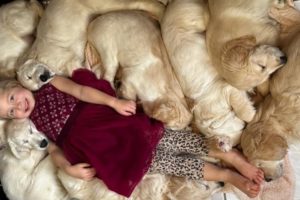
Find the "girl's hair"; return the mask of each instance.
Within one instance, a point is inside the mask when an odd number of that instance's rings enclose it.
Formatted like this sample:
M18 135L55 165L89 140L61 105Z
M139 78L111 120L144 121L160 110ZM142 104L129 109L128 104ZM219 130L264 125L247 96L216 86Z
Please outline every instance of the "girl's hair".
M0 83L0 90L3 90L13 88L18 86L22 86L21 85L17 80L13 79L8 79L6 80L1 80Z

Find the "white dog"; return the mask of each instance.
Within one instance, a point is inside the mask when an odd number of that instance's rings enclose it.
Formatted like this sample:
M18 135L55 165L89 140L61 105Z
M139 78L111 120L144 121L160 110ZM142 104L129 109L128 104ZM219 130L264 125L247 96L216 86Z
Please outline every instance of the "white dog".
M96 18L90 25L88 31L88 40L95 48L99 52L103 69L103 78L109 81L113 87L113 84L117 71L121 72L121 82L120 92L121 96L127 99L140 100L146 113L150 116L161 121L170 128L175 129L181 129L186 127L190 123L191 115L189 111L179 84L173 72L163 43L158 25L156 21L144 13L131 11L120 11L110 13Z
M51 200L65 200L70 199L66 192L59 181L56 175L57 169L53 164L51 159L48 155L46 158L47 153L46 149L48 144L48 140L42 133L38 131L30 120L25 119L23 120L11 120L7 125L6 130L6 143L0 154L1 184L7 196L10 200L32 200L36 199Z
M194 116L193 125L199 131L207 136L216 135L226 135L230 137L232 145L238 144L244 125L244 121L249 122L255 114L255 111L245 92L237 89L233 87L223 80L212 65L206 49L205 34L204 32L209 19L207 6L203 0L176 0L169 4L167 8L161 24L163 37L172 65L185 95L192 101L192 108Z
M26 64L20 66L20 71L24 68L33 68L40 63L45 65L48 69L53 71L58 74L69 75L77 68L82 67L84 63L84 49L86 42L86 32L88 24L95 15L105 13L116 10L132 10L134 9L147 11L152 15L159 19L162 15L164 10L164 5L158 1L152 0L84 0L52 0L51 1L44 13L37 29L37 37L27 55L21 61ZM19 73L18 77L22 80L22 76L26 76L26 74ZM32 63L27 60L32 60ZM31 89L38 89L36 88L28 88ZM27 81L32 82L32 80Z
M15 76L15 70L17 66L17 60L25 51L29 49L33 41L36 28L40 17L43 11L41 5L35 0L26 1L24 0L20 0L16 1L13 1L4 5L0 7L0 67L0 77L10 77L10 78Z

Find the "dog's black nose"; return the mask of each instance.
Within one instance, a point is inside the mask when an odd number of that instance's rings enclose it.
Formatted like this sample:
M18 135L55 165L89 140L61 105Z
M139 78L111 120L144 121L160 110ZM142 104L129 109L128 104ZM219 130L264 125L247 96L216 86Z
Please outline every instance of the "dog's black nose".
M48 143L49 142L45 139L43 139L40 145L40 148L44 148L47 147Z
M50 72L49 71L45 71L44 73L39 76L39 77L42 82L46 82L51 76L50 77Z
M280 63L282 64L286 64L287 62L287 57L285 56L281 56L280 59Z
M266 177L265 177L265 181L268 182L270 182L274 179Z

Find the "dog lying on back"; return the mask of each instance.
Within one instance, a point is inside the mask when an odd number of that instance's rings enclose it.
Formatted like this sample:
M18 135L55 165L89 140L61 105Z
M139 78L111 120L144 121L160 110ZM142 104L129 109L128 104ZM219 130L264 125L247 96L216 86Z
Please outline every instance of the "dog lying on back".
M158 23L145 13L136 11L121 11L110 13L96 18L89 26L88 33L88 41L96 49L100 56L102 77L107 80L114 86L114 82L117 72L120 72L121 85L119 89L119 95L127 99L136 100L140 101L146 113L150 116L161 121L170 128L175 129L182 129L189 125L192 116L188 109L180 86L176 78L169 62L167 53L161 37Z
M249 90L265 82L273 72L285 64L287 59L283 53L276 47L279 33L279 24L268 16L268 12L273 5L279 7L284 4L282 0L209 0L210 20L207 30L207 45L209 54L212 60L213 65L224 79L233 86L242 90ZM268 89L265 88L260 91L264 96Z
M12 120L7 122L5 132L5 142L2 146L2 150L0 152L1 183L5 193L10 200L27 200L31 199L56 200L66 200L71 199L67 194L66 190L62 186L56 175L57 169L53 164L50 156L47 156L47 150L48 140L42 133L38 131L30 120L25 119L23 120Z
M95 15L103 14L111 11L120 10L144 10L159 19L163 13L164 9L164 5L157 1L153 0L90 0L86 1L78 0L51 0L44 13L37 28L37 37L32 46L24 56L22 57L18 76L21 80L26 78L28 74L23 74L24 68L34 68L40 64L45 65L47 69L61 75L71 75L74 69L83 67L84 61L84 50L87 40L87 27L89 23ZM34 80L27 80L28 89L37 90L39 85L34 82Z
M273 13L273 16L278 18L278 20L282 25L283 31L285 31L281 42L283 50L289 58L285 66L277 71L272 77L270 81L270 93L260 106L254 120L246 127L241 139L241 144L244 153L248 160L260 167L264 170L266 180L274 180L282 175L283 159L287 152L289 147L293 144L299 144L300 140L300 102L299 98L300 88L300 82L299 78L300 72L300 53L299 49L300 45L300 12L291 7L281 11Z
M34 39L35 31L40 18L42 14L43 10L40 4L35 0L26 1L24 0L17 1L13 1L4 5L0 7L0 65L0 77L10 78L15 76L15 71L17 67L17 60L25 51L29 49Z

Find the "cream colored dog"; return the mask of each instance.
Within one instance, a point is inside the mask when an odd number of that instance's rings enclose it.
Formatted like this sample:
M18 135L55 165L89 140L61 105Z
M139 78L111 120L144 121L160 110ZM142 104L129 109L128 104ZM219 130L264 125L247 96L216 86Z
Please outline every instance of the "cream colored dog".
M69 197L56 176L57 170L54 166L50 157L46 156L47 152L46 150L48 142L46 137L38 131L30 120L24 119L26 120L12 120L7 124L6 131L6 143L0 152L0 158L1 180L2 186L7 196L11 200L31 200L35 199L52 200L65 200L70 199Z
M259 166L262 165L267 180L274 180L282 175L282 160L291 144L299 144L300 140L300 107L299 94L300 82L299 78L300 70L300 61L299 59L300 53L299 49L300 45L300 13L290 8L280 13L273 13L279 20L285 28L286 25L291 26L290 32L285 32L283 39L287 39L285 44L282 40L283 50L289 59L286 65L275 73L270 80L270 94L261 105L255 118L247 127L243 134L241 143L244 153L250 161ZM288 29L284 29L282 30L287 31Z
M159 26L156 21L144 13L140 12L125 11L115 12L98 17L90 25L88 31L88 40L100 54L103 75L101 76L110 82L112 86L118 69L121 73L121 83L120 92L121 96L127 99L140 100L145 111L148 115L163 122L168 127L174 129L181 129L186 127L190 122L192 117L189 111L179 84L172 70L160 33Z
M255 114L255 111L245 92L237 89L233 87L223 80L212 65L206 49L205 34L204 32L209 19L207 6L203 0L176 0L168 5L161 24L163 37L172 65L185 95L193 102L192 108L194 116L193 126L206 136L219 135L226 135L230 137L232 146L239 143L241 133L244 126L244 121L250 122Z
M6 4L0 7L0 42L0 77L10 78L15 76L15 72L17 65L17 60L25 51L29 49L33 41L36 28L40 17L43 11L41 5L35 0L26 1L24 0L17 0Z
M20 70L23 71L22 68L33 68L40 63L45 65L52 71L58 74L70 75L74 69L78 68L83 66L84 56L84 49L86 42L86 32L88 24L94 16L94 15L101 14L116 10L131 10L135 9L144 10L159 19L164 11L164 5L154 0L84 0L86 1L78 0L51 0L50 4L47 7L37 29L37 38L26 56L25 55L21 62L26 64L20 66ZM34 61L32 63L28 60ZM22 74L18 76L23 76Z
M275 47L278 37L279 31L279 27L275 20L271 19L268 15L269 9L273 6L279 7L283 5L283 0L209 0L209 8L211 16L207 31L207 43L208 51L214 65L223 78L235 87L244 90L248 90L263 83L277 69L285 64L287 59L281 51ZM263 91L263 94L267 92Z

